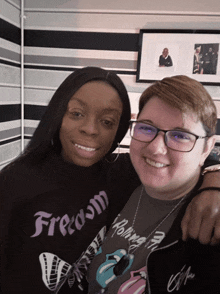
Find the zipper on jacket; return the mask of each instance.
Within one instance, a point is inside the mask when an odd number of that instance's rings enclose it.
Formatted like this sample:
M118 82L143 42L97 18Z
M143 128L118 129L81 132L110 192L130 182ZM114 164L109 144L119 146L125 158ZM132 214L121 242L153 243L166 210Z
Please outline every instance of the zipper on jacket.
M149 281L148 266L148 260L150 255L155 252L166 248L170 247L175 244L179 242L179 240L177 240L165 246L161 247L158 248L150 252L147 257L146 262L146 286L148 289L148 290L147 294L151 294L150 284ZM146 290L145 288L145 292L146 294Z

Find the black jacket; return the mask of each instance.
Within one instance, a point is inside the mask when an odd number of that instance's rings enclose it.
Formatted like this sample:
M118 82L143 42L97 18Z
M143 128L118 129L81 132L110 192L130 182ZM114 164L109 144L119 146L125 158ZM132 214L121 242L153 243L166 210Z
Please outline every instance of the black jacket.
M146 264L147 266L147 270L146 293L151 294L175 293L182 294L220 294L220 245L215 246L207 245L203 245L196 240L190 239L185 242L181 241L181 221L185 211L186 207L194 195L184 204L166 237L161 243L157 249L149 254Z

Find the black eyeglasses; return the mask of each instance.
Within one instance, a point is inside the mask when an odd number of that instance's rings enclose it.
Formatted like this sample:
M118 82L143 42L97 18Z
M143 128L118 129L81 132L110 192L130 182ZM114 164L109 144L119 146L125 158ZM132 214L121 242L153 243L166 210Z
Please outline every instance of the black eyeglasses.
M164 132L164 141L166 146L171 149L176 151L185 152L190 152L194 147L197 140L206 138L209 136L199 136L195 134L192 133L179 130L163 130L143 121L131 121L130 124L130 134L132 138L138 141L143 142L149 143L153 141L157 136L159 132Z

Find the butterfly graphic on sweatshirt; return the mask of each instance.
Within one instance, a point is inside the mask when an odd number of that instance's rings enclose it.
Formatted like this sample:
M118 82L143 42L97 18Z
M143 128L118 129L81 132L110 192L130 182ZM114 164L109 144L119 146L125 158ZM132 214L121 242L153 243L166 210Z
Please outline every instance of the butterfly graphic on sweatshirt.
M42 271L42 277L43 281L47 288L55 294L57 294L64 283L67 281L70 289L77 280L78 286L83 292L83 288L81 282L83 278L87 271L88 267L99 248L102 245L106 231L106 227L103 227L92 242L88 247L86 251L82 253L80 257L76 262L71 265L58 257L58 256L52 253L46 252L41 253L39 257L40 262Z

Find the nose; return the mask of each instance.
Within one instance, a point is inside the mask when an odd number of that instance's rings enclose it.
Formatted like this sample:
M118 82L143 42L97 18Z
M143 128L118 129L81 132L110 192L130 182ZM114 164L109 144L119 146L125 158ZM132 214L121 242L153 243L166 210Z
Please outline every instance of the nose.
M94 136L98 134L99 133L98 126L98 122L94 119L96 118L87 118L85 119L84 119L80 128L80 131L85 134L92 136Z
M165 135L161 130L157 135L152 142L149 143L147 147L151 149L152 154L157 155L165 155L167 152L167 147L165 143Z

